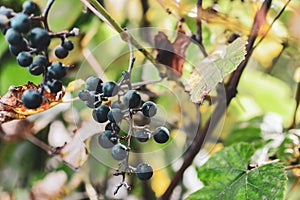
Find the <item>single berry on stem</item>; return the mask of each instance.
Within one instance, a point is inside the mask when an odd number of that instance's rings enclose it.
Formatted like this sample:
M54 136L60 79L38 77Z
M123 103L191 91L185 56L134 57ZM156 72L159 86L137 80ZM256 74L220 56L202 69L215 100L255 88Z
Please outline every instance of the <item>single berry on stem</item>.
M116 144L117 140L118 139L114 136L113 136L111 131L110 130L106 130L100 134L98 138L98 142L101 147L106 148L111 148Z
M112 81L107 82L103 83L102 90L104 96L107 97L112 97L118 94L119 90L119 87L116 82Z
M68 50L63 47L62 45L59 45L55 47L54 52L56 57L60 59L66 58L68 55Z
M147 130L143 129L139 129L139 130L134 131L134 135L138 141L143 142L145 142L149 140L150 136L149 132Z
M136 108L140 106L141 102L141 97L139 93L135 90L130 90L128 91L127 91L123 98L124 105L128 108Z
M143 113L146 117L153 117L157 112L157 105L154 103L150 101L148 101L143 104L141 109Z
M93 110L93 111L92 115L94 120L100 123L106 122L108 119L107 115L110 109L107 105L104 104L99 107Z
M32 56L29 52L23 51L19 53L17 57L17 61L20 66L25 67L29 66L32 62L33 60Z
M141 180L149 180L153 175L153 169L149 164L145 163L140 163L137 167L135 173L137 177Z
M98 93L102 93L102 85L103 81L99 78L95 76L91 76L87 78L86 81L86 90L91 91L96 91Z
M170 136L169 130L167 128L163 127L158 127L158 129L157 127L153 133L153 136L154 140L158 143L164 143L168 141Z
M124 114L121 112L123 111L118 108L114 108L112 109L108 112L108 120L114 123L118 123L122 121L123 117Z
M111 150L112 157L116 160L124 160L128 155L128 151L126 146L120 143L117 144L112 147L112 152Z

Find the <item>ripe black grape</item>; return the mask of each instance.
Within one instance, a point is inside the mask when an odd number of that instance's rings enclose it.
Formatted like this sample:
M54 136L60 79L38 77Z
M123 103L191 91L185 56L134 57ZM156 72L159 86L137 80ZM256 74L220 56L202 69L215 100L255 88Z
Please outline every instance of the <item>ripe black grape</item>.
M138 129L140 130L136 130L134 133L134 135L138 141L143 142L145 142L149 140L149 132L147 130L143 129Z
M170 136L169 130L167 128L163 127L159 127L154 131L153 136L154 140L158 143L164 143L168 141Z
M110 109L107 105L104 104L99 107L93 110L93 111L92 115L94 120L100 123L106 122L108 119L107 115Z
M55 80L55 79L51 81L47 81L47 85L49 88L51 92L52 93L56 93L62 90L62 82L59 80Z
M91 95L89 91L85 90L80 90L78 94L78 97L83 101L88 101L90 99Z
M21 33L27 33L30 29L30 23L31 23L27 14L22 13L18 13L15 17L11 19L11 27L17 31Z
M122 144L119 143L117 144L112 147L112 152L111 150L112 157L116 160L121 160L125 159L128 155L128 151L126 146Z
M68 50L63 47L64 46L58 45L59 46L55 47L54 52L56 57L62 59L67 57L68 55Z
M101 93L102 91L102 85L100 85L104 82L101 79L95 76L90 76L90 77L86 79L86 89L90 91L96 91L97 93Z
M25 67L29 66L32 62L33 60L32 56L29 52L23 51L19 53L17 57L17 61L20 66Z
M40 50L42 50L48 47L50 43L51 38L50 37L49 33L44 29L39 27L35 27L37 28L34 28L29 32L28 37L31 45L36 48Z
M106 127L105 125L105 130L109 130L114 133L117 134L120 132L120 127L115 123L109 122L111 123L107 123Z
M49 77L56 79L62 79L66 74L66 69L62 64L61 62L55 62L51 64L48 68L48 73Z
M44 66L37 65L33 64L32 64L28 67L28 71L31 72L29 73L35 76L41 75L44 71L45 70Z
M23 39L21 33L20 33L14 29L13 28L9 28L6 32L5 37L9 44L14 46L18 46L21 42L22 44Z
M100 134L98 138L98 143L99 143L101 147L106 148L110 148L114 146L117 141L117 138L114 136L113 136L111 131L110 130L106 130Z
M31 109L35 109L39 107L42 103L43 98L41 94L38 91L31 89L24 91L22 95L22 102L25 107Z
M135 173L137 177L141 180L148 180L152 177L153 173L153 169L149 164L145 163L140 163L137 167Z
M118 108L114 108L112 109L108 112L108 120L115 123L118 123L122 121L123 117L124 114L121 112L123 111Z
M31 1L25 1L22 6L23 10L24 13L29 15L34 14L38 11L38 7L37 4Z
M118 101L113 101L111 104L111 108L114 108L125 109L125 107L123 103L121 101L117 100Z
M27 41L24 39L22 39L22 41L16 45L11 45L10 43L9 48L9 49L12 55L13 54L15 56L17 56L20 52L25 51L28 49L27 46Z
M130 90L124 95L123 99L124 105L128 108L136 108L140 106L141 102L141 97L139 93L135 90Z
M157 108L156 104L150 101L148 101L143 104L141 109L142 109L143 114L147 117L153 117L157 112Z
M119 91L119 87L116 82L112 81L107 82L103 83L102 90L104 96L107 97L111 97L117 95L118 91Z
M65 41L62 45L66 50L70 51L74 49L74 45L72 41L68 40L69 41Z

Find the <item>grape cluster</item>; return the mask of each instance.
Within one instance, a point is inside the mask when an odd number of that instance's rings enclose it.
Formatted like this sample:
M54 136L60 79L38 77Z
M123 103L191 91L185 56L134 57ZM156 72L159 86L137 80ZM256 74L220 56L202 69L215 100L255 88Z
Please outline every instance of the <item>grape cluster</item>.
M0 28L6 39L9 45L9 50L16 58L18 65L28 68L29 73L35 76L43 75L43 80L41 84L41 88L38 90L31 90L23 92L22 98L22 102L24 106L30 109L35 109L41 106L44 98L43 95L44 90L50 91L50 93L56 93L63 90L63 86L61 79L64 77L69 66L66 66L60 62L50 62L48 55L48 47L50 44L52 38L60 38L62 43L53 50L57 58L61 59L66 57L70 51L74 48L74 45L67 37L76 35L78 31L76 28L71 31L56 33L50 32L45 16L39 15L40 11L38 5L31 1L25 1L23 4L23 10L18 13L11 9L3 6L0 7Z
M154 130L151 131L147 125L151 120L143 120L146 122L141 125L135 124L134 115L143 115L143 118L149 119L157 114L157 105L151 101L144 102L139 92L134 89L125 89L130 87L125 85L123 79L118 83L113 81L104 82L98 77L92 76L86 79L86 89L79 91L78 95L81 100L85 102L88 107L93 109L92 114L93 119L99 123L107 123L103 132L98 135L98 142L101 147L107 149L111 148L111 154L114 159L120 161L128 160L130 148L128 140L130 140L132 135L138 142L147 142L152 137L158 143L166 143L169 139L170 135L169 130L165 127L158 127ZM148 163L140 163L134 170L137 177L141 180L147 180L151 178L153 174L153 169ZM120 135L120 126L123 121L129 121L129 130L126 136ZM127 73L124 71L123 76Z

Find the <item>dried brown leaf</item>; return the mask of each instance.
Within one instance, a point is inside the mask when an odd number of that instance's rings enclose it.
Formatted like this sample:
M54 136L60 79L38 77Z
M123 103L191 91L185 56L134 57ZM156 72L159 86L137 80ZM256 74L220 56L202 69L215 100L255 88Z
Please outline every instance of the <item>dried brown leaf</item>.
M172 44L165 33L161 31L160 30L156 36L155 35L154 42L155 48L157 49L158 53L156 58L160 63L165 65L171 67L177 76L181 76L182 74L183 67L185 60L185 54L186 50L190 43L190 38L184 34L186 33L180 29L179 29L175 40Z
M43 94L45 98L45 99L40 107L36 109L29 109L25 107L22 103L21 98L24 91L30 89L39 90L41 86L37 86L33 83L29 81L26 85L18 86L11 86L8 91L4 96L0 98L0 124L15 119L20 119L25 118L31 115L42 112L62 102L62 99L65 93L66 92L62 91L58 93L51 93L45 90L44 90Z

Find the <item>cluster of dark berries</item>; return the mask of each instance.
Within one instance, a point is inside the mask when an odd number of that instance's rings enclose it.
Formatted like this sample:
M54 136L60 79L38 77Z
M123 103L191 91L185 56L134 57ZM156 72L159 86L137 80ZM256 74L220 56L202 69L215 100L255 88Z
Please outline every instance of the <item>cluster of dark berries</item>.
M170 136L168 129L164 127L159 127L152 131L147 128L144 123L142 127L135 124L133 119L134 115L141 114L146 118L150 118L156 115L157 111L157 105L151 101L143 102L141 96L137 90L130 89L126 90L126 88L122 81L118 83L113 81L103 82L99 77L91 76L86 81L86 90L79 91L78 95L81 100L85 102L88 107L93 109L92 115L94 120L100 123L108 122L105 127L105 130L98 136L98 142L102 148L111 148L111 155L116 160L121 161L127 158L129 153L130 147L123 144L121 142L128 144L128 140L133 136L140 142L146 142L152 137L158 143L164 143L168 141ZM152 177L153 171L152 167L146 163L141 163L135 168L135 173L140 180L147 180ZM120 126L123 120L131 121L128 133L125 137L120 135ZM111 103L104 104L103 101ZM124 71L123 75L127 73ZM149 122L151 120L145 120Z
M22 96L22 102L24 106L30 109L36 109L43 103L43 92L45 88L52 93L56 93L62 90L63 85L61 79L66 75L66 71L69 66L65 66L60 62L50 62L48 56L48 47L50 44L52 38L61 38L61 44L55 48L55 54L57 58L65 58L68 54L68 52L74 48L73 44L67 37L76 35L78 31L76 28L71 31L56 33L51 32L46 24L47 22L44 16L39 15L40 11L38 5L31 1L25 1L23 4L23 8L22 12L17 13L12 9L1 6L0 9L0 28L6 39L9 44L9 51L15 56L18 63L21 67L27 67L30 74L36 76L43 75L43 81L41 84L41 90L25 90Z

